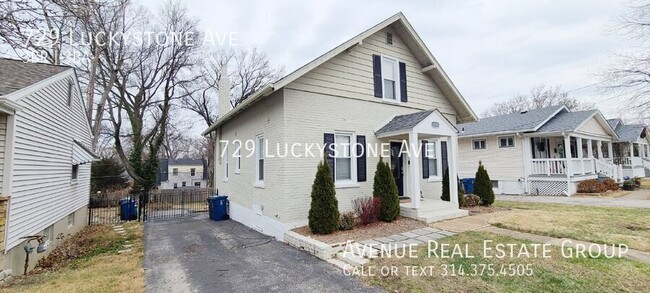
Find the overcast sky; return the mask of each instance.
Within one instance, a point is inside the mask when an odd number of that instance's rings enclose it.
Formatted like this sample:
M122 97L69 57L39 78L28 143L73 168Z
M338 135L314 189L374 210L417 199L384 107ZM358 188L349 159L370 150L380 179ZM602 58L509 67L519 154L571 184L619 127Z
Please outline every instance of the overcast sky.
M537 84L560 85L573 96L592 101L608 116L618 116L617 107L595 85L600 79L596 73L614 60L613 53L622 51L631 44L610 31L617 25L616 19L627 11L627 1L596 0L588 1L408 1L352 1L348 0L326 1L254 1L250 0L224 1L187 0L186 3L192 14L200 19L202 29L220 33L237 32L237 41L240 46L256 46L266 52L274 64L284 66L287 73L308 62L355 35L400 11L404 14L478 115L493 103L527 91ZM146 6L156 6L158 1L146 0Z

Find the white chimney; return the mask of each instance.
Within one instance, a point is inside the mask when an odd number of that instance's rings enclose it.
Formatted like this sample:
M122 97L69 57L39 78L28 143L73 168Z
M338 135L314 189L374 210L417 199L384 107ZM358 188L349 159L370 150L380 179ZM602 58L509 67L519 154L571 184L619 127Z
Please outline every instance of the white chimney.
M230 101L230 81L228 77L228 72L227 63L222 65L220 72L221 76L219 83L218 119L220 119L233 108Z

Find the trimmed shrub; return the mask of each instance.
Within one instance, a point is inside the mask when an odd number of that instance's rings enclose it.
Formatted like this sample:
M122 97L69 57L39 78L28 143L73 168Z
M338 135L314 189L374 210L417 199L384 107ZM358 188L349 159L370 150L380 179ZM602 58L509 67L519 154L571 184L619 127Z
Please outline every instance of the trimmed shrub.
M396 219L399 215L400 211L398 191L396 183L388 163L383 162L383 159L380 157L374 177L373 196L380 198L381 206L379 217L380 220L390 222Z
M341 215L339 223L339 229L342 230L352 230L356 225L356 221L355 214L353 211L349 211L342 214Z
M619 189L618 185L612 178L607 178L603 180L594 179L582 181L578 184L577 188L577 192L582 193L601 193L605 192L609 190L615 191Z
M461 186L459 186L458 196L458 200L459 208L464 206L465 202L465 197L464 192L460 192L462 191Z
M606 188L606 192L608 190L615 191L619 190L620 187L618 183L614 180L610 178L606 178L603 180L603 184L604 184Z
M488 173L480 161L479 162L479 166L475 176L474 193L481 198L481 205L489 206L494 203L495 197L494 192L492 188L492 183Z
M473 207L479 205L481 199L477 195L472 194L465 196L465 197L463 205L465 207Z
M353 200L352 204L356 214L359 218L360 224L363 225L367 225L378 221L381 207L381 202L380 198L376 197L366 197Z
M311 199L311 206L308 217L310 230L315 234L328 234L336 231L339 227L339 220L338 201L336 198L335 188L331 170L325 159L318 164L316 175L312 186Z
M450 201L450 194L449 177L449 173L448 168L445 168L442 179L442 191L441 200L446 201Z

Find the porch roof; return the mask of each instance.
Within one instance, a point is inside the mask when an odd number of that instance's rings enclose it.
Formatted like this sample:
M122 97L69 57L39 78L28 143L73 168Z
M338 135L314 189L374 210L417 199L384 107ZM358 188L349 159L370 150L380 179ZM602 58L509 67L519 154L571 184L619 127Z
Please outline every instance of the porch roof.
M646 128L643 124L635 124L625 125L621 123L617 125L616 129L615 129L620 141L635 141L640 138L644 138L644 132Z
M378 137L386 137L401 134L405 134L413 130L419 133L426 133L446 136L454 134L454 135L458 132L456 127L443 115L437 109L422 111L401 115L396 116L374 133ZM435 125L420 126L429 123L429 122Z
M535 131L547 121L553 117L562 110L567 111L565 106L560 105L549 107L502 115L491 117L483 118L477 122L468 123L457 125L461 130L459 136L465 136L482 135L500 133L523 132L528 132Z
M377 135L385 133L393 132L401 130L411 129L423 120L433 112L433 110L426 111L422 111L404 115L400 115L396 116L389 122L381 128L376 132Z

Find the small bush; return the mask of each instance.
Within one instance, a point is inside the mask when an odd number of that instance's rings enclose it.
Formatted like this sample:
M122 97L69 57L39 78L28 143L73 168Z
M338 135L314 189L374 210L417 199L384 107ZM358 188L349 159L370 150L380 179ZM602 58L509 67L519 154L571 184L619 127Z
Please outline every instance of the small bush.
M366 197L364 198L360 198L353 200L353 207L357 216L358 216L361 225L367 225L375 222L379 220L379 216L381 207L381 202L380 198L376 197Z
M494 192L492 186L492 182L487 171L479 160L479 165L478 169L476 173L474 187L474 193L481 198L481 205L488 206L494 203L495 197Z
M586 180L579 183L577 188L579 193L601 193L605 192L609 190L615 191L619 189L618 185L612 178L607 178L601 181L597 179Z
M356 219L355 214L353 211L349 211L342 214L341 215L339 223L339 229L342 230L352 230L356 225Z
M390 222L394 220L399 216L400 210L400 205L397 186L389 164L384 162L382 158L380 157L374 177L373 192L373 196L381 199L381 206L379 218L383 221Z
M481 199L477 195L472 194L465 196L465 197L463 205L465 207L473 207L479 205Z
M309 226L313 234L329 234L335 231L339 228L339 219L338 202L336 194L331 170L325 159L318 164L316 175L312 186L311 199L311 205L308 216Z

